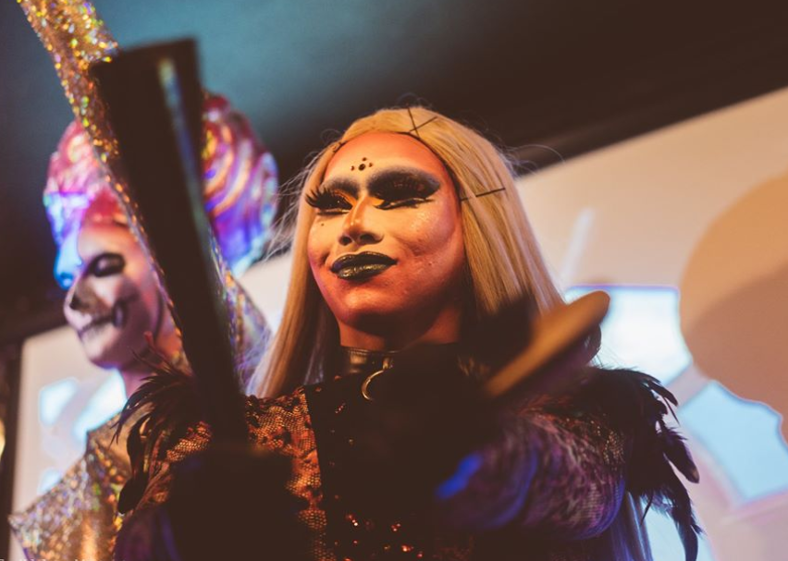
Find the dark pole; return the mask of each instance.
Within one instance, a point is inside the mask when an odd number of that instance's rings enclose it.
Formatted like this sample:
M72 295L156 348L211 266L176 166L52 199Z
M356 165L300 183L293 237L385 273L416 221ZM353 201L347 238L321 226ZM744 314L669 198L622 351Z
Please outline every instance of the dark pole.
M221 271L211 251L212 235L202 201L202 174L201 155L202 125L201 117L203 93L199 82L195 42L186 40L125 51L110 62L98 64L92 68L99 94L106 105L109 122L117 140L122 170L113 170L127 185L131 209L160 273L171 302L175 321L182 334L184 351L196 377L205 419L210 424L217 440L245 440L245 424L242 413L241 400L233 374L234 360Z
M21 343L10 343L0 347L0 422L4 427L4 435L5 443L0 456L0 515L2 519L0 526L0 559L10 559L11 550L10 528L7 520L12 508L17 442L17 432L19 412L21 357Z

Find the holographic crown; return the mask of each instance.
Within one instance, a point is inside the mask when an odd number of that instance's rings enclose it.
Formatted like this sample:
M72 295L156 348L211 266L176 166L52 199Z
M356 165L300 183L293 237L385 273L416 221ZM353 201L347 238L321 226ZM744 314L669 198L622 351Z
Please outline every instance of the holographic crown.
M204 142L202 154L204 177L204 205L223 256L235 275L240 275L261 256L270 237L276 208L276 194L278 186L277 168L273 157L256 137L247 119L232 108L224 97L208 96L203 104ZM109 222L125 224L127 219L107 172L96 157L92 142L81 124L74 120L67 128L50 162L44 200L54 238L59 245L84 222Z

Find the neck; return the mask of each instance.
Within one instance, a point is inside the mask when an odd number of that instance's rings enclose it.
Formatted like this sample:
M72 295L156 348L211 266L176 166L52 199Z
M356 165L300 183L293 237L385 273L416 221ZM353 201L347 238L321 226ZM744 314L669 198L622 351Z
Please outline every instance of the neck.
M142 385L143 381L151 373L145 373L137 371L130 371L121 371L120 373L124 386L126 398L127 399Z
M145 346L143 350L139 352L139 356L144 356L154 363L158 362L160 359L157 355L165 357L168 361L177 363L179 356L182 356L182 347L180 338L174 330L168 330L161 334L154 343L153 348ZM142 385L145 379L154 373L136 357L136 356L125 365L118 368L123 381L127 399Z
M361 325L338 322L340 338L340 344L345 347L350 347L375 351L398 350L421 344L436 344L455 343L460 339L461 311L460 303L442 308L434 317L419 321L413 318L404 318L400 321L392 321L390 317L379 320L380 326L374 321L362 322Z

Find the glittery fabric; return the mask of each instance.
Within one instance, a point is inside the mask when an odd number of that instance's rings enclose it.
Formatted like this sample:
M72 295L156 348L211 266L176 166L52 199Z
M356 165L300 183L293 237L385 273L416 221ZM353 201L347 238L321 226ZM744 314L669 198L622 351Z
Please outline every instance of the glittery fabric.
M307 397L318 445L324 497L322 508L326 511L331 544L338 559L358 561L385 559L409 560L428 559L451 561L469 559L472 542L468 534L451 536L436 534L425 513L410 512L385 516L378 513L373 514L362 508L350 496L356 482L344 475L345 464L352 459L354 444L359 440L358 432L365 424L365 416L371 404L362 397L361 386L366 376L383 366L383 361L372 360L364 373L356 355L349 363L358 372L306 389Z
M202 152L204 206L221 253L234 275L242 275L251 264L261 257L271 236L271 228L276 209L276 195L278 188L277 168L273 158L256 136L247 119L220 96L207 95L203 103L204 146ZM111 178L95 153L90 137L80 123L75 121L68 126L50 159L43 199L55 241L60 247L67 237L88 222L124 224L128 222L123 206L112 188Z
M117 441L112 441L117 416L88 434L85 455L67 471L61 480L23 512L12 515L9 520L11 527L24 550L27 559L108 561L112 559L115 538L121 523L116 512L117 499L120 491L130 475L129 461L125 449L125 434Z
M292 394L274 399L247 398L246 417L250 440L264 448L286 456L292 461L293 473L287 487L305 506L297 515L310 531L311 538L310 549L314 559L333 561L334 557L326 541L326 515L320 506L322 499L322 490L316 443L307 406L304 390L300 389ZM171 482L171 474L169 466L197 452L205 449L210 439L210 430L202 424L190 431L189 435L168 451L154 452L154 456L163 455L164 461L154 462L149 466L150 480L144 497L135 510L133 516L165 501L168 495Z
M480 451L482 463L467 487L442 505L454 531L439 530L418 513L370 518L344 496L352 482L343 474L342 464L348 460L355 428L363 420L360 387L365 376L358 360L350 359L354 374L298 390L293 394L273 400L248 399L246 416L252 439L264 447L286 455L295 462L289 490L308 505L299 515L312 533L311 556L317 561L368 561L372 560L499 561L611 561L606 544L606 530L617 514L624 492L624 474L629 437L610 428L605 413L595 406L571 400L532 400L510 410L499 438ZM148 470L153 475L142 503L133 515L155 521L157 517L144 514L148 508L166 501L170 485L169 465L205 447L211 437L205 426L199 426ZM375 369L391 357L369 362ZM480 529L502 528L491 533L477 534ZM141 532L132 522L132 532Z
M62 84L67 98L77 120L88 132L102 161L108 162L117 157L117 145L106 121L104 108L96 94L96 86L88 74L88 68L92 63L111 60L119 47L99 17L91 3L83 0L17 0L29 22L49 53Z

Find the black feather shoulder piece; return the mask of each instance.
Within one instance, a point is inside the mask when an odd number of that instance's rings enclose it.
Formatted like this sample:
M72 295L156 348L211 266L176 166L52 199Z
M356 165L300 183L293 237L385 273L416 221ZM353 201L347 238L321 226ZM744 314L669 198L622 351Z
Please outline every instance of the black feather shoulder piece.
M120 513L125 513L136 507L144 493L148 483L148 472L152 460L160 459L157 455L162 455L187 434L190 427L194 427L201 419L196 385L192 376L156 352L154 358L140 357L152 373L130 397L121 412L116 428L116 439L128 423L133 421L127 440L127 448L131 465L131 477L124 486L119 497L118 509Z
M614 429L631 436L631 445L627 476L627 491L646 504L646 513L651 506L673 518L684 546L687 561L695 561L698 553L698 537L702 531L694 515L690 498L686 488L675 472L679 472L689 481L696 484L699 480L698 471L682 436L666 422L669 415L677 421L673 408L677 405L677 400L656 378L633 370L610 370L593 368L586 379L579 397L590 407L601 407Z

